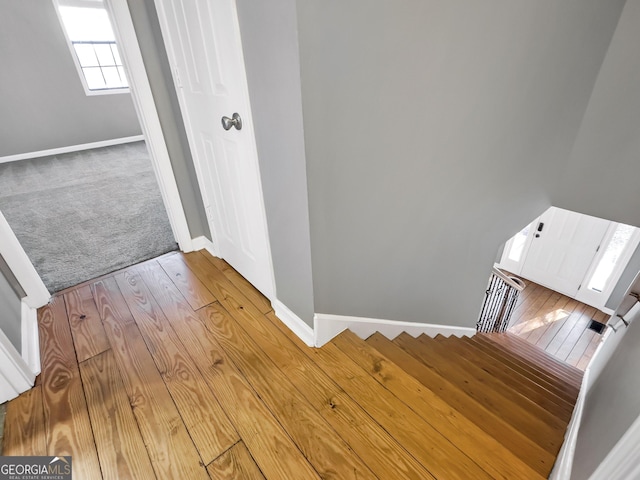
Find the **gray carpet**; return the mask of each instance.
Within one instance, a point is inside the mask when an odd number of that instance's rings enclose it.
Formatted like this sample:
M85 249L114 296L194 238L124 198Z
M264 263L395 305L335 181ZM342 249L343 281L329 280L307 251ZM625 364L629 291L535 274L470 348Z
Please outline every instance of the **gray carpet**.
M0 164L0 208L51 293L124 267L149 259L177 248L155 178L144 141L48 157Z

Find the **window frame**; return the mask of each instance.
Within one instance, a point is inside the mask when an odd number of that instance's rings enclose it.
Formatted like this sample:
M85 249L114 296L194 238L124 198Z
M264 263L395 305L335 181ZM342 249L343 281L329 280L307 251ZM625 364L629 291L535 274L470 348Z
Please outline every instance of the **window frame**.
M58 21L77 72L79 78L85 93L88 96L119 94L127 94L131 92L129 86L125 87L107 88L103 89L91 90L88 85L81 65L73 43L70 39L64 24L59 8L61 6L66 6L70 2L66 1L64 5L60 4L59 0L52 0ZM99 8L103 8L107 12L113 29L113 21L111 20L109 10L103 2L88 1L78 0L76 6L84 8L98 8L96 4L100 4ZM121 53L119 52L121 58Z

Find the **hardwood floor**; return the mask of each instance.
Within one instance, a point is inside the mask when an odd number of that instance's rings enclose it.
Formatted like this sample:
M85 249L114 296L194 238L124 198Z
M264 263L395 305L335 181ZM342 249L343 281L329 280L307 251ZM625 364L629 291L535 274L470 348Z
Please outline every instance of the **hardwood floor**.
M601 323L607 323L610 316L596 309L530 281L521 279L527 285L520 295L508 331L525 340L552 355L558 359L584 371L603 336L589 329L588 325L591 319L595 320Z
M548 362L549 372L510 355L507 338L415 338L402 335L392 342L376 334L364 343L348 330L320 349L307 348L273 313L270 303L229 265L203 251L186 254L172 253L58 293L49 305L39 310L42 372L35 387L7 404L4 455L73 455L74 478L83 479L314 479L432 479L547 478L558 451L577 395L580 375Z

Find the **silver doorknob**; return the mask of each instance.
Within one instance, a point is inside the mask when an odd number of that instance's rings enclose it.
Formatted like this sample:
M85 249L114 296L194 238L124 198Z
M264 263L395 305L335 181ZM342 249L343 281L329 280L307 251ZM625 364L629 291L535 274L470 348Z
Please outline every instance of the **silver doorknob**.
M242 121L240 116L238 113L234 113L231 118L224 116L221 118L222 125L225 130L230 130L234 126L237 130L241 130L242 126Z

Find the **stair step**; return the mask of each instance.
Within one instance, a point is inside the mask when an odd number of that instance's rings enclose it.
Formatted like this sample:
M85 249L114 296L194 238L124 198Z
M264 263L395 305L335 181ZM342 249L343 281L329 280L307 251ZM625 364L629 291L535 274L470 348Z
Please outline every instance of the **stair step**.
M522 358L536 368L556 377L564 381L578 391L580 387L582 379L582 373L573 367L547 354L526 341L509 334L480 334L479 337L495 344L507 351Z
M555 372L559 375L570 380L579 388L583 376L583 372L571 365L566 363L538 348L529 342L514 335L506 333L504 334L492 334L486 335L488 339L514 349L519 353L523 354L534 363L541 367L548 368Z
M476 335L471 339L478 344L484 346L485 350L490 350L492 355L497 356L525 371L540 378L555 386L559 391L563 392L564 398L573 403L577 397L578 389L571 383L565 379L560 378L548 370L542 369L516 353L497 343L493 342L481 335Z
M345 353L364 370L431 425L446 438L451 439L455 446L485 471L494 478L543 478L538 473L507 449L504 445L488 434L461 413L449 406L447 402L425 387L416 379L386 357L372 346L364 342L351 332L345 332L336 338L332 342Z
M490 342L481 340L478 335L472 337L463 339L464 342L469 344L502 363L506 366L547 389L570 404L574 404L575 399L572 387L567 385L565 381L556 378L539 371L521 359L511 355Z
M455 363L475 381L480 383L485 387L497 393L505 399L522 408L533 415L537 419L543 422L562 436L567 422L556 416L551 412L537 404L529 398L522 392L501 381L494 376L479 365L475 364L452 348L453 343L446 346L439 343L432 338L423 334L418 337L418 341L430 349L443 360L450 362L455 358ZM452 340L457 343L461 341L457 337Z
M495 411L489 409L468 395L448 380L440 375L433 369L426 366L417 359L379 333L367 338L366 342L417 380L428 389L444 400L453 408L459 412L463 412L465 416L485 432L500 442L515 455L537 472L546 478L552 469L555 457L500 417Z
M573 406L563 399L541 386L536 382L511 369L506 365L471 345L461 338L438 340L442 344L466 359L503 383L509 386L562 420L568 422L571 417Z
M374 420L378 423L436 478L474 478L490 480L491 476L487 473L410 408L375 379L361 368L345 353L339 348L340 339L334 339L319 349L314 350L314 355L323 363L323 367L343 390L361 405ZM339 335L349 336L352 332L346 331Z
M538 415L546 417L535 404L520 396L517 402L506 398L496 388L501 388L486 377L481 380L477 378L470 364L466 365L460 363L461 358L454 355L449 356L436 352L434 346L439 344L431 339L431 345L426 341L420 340L403 333L396 338L394 342L415 357L447 379L457 385L466 393L494 411L503 418L550 453L555 455L559 451L565 431L557 426L548 424L549 418L540 419Z

